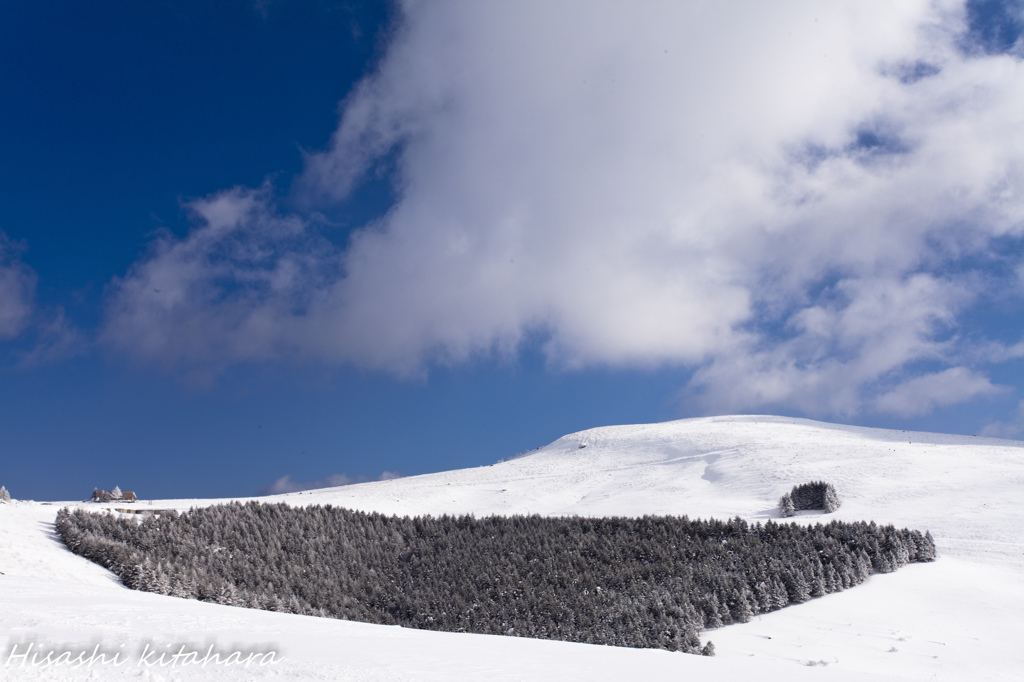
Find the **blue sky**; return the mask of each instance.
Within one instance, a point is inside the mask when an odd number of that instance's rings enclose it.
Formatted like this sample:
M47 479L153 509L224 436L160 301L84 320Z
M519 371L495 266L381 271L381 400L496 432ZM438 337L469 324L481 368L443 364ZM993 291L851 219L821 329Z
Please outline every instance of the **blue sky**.
M1022 431L1024 169L1022 7L1020 2L716 3L714 7L676 4L224 2L39 2L5 9L0 31L0 480L17 498L74 499L115 484L146 497L246 495L265 490L488 464L590 426L734 413L784 414L867 425L1018 437Z

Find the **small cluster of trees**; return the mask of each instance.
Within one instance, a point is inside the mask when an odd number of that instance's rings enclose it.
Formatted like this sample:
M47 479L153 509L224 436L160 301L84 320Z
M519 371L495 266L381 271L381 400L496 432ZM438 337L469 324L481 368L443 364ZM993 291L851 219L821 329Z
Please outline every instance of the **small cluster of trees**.
M11 500L9 493L4 486L0 486L0 503L10 502Z
M796 511L803 510L821 509L826 513L831 513L840 507L840 501L833 485L822 480L794 486L791 492L784 494L780 500L779 505L781 516L786 517L793 517Z
M742 520L690 520L685 517L602 518L485 517L396 517L326 506L297 507L254 503L206 507L144 519L61 509L54 525L69 549L114 571L129 588L240 606L436 630L512 635L602 644L711 653L714 647L702 646L697 633L857 585L873 572L889 572L909 562L935 558L931 535L872 523L835 522L811 527L773 522L750 524Z

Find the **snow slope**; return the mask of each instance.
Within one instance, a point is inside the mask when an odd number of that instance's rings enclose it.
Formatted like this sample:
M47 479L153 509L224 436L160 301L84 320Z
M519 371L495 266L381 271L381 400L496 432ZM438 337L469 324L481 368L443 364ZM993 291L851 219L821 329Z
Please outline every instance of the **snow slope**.
M861 428L774 417L717 417L648 425L604 427L571 434L525 456L491 466L266 498L296 504L326 503L399 514L440 513L582 515L682 514L764 520L774 516L776 499L794 484L822 478L836 485L844 504L833 517L931 529L942 557L933 564L909 566L854 589L708 633L719 651L716 658L511 638L427 632L233 608L127 591L102 569L68 553L52 535L51 523L57 507L33 503L0 506L0 671L19 679L85 679L93 671L3 667L13 645L33 636L47 649L90 642L130 651L150 640L158 645L215 642L218 647L274 645L288 660L261 668L146 668L135 663L101 669L101 679L163 679L562 680L678 679L685 674L716 679L903 679L1019 679L1024 663L1017 640L1024 593L1024 442ZM172 500L140 504L185 509L224 500ZM798 522L821 521L818 513L804 513Z

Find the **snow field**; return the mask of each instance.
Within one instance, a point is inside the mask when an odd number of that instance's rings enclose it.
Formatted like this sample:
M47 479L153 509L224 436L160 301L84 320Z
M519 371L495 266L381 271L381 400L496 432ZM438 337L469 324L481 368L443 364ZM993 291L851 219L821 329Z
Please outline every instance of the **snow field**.
M19 503L0 507L0 679L87 679L96 672L103 679L577 680L670 679L762 679L868 680L872 679L1015 680L1024 668L1024 655L1019 654L1019 615L1024 609L1024 444L1013 441L850 427L775 417L716 417L647 425L606 427L570 434L526 456L490 466L259 499L297 504L331 504L395 514L477 514L612 515L681 514L762 521L778 516L774 504L794 484L823 479L837 486L843 506L832 516L803 511L795 521L870 520L932 531L940 553L938 562L908 566L851 590L761 616L749 623L703 633L715 642L718 654L714 659L661 652L477 635L429 632L234 608L129 591L103 569L69 553L52 534L52 520L60 504ZM279 648L287 660L264 668L164 668L129 665L90 670L3 668L12 645L33 637L45 646L94 643L131 652L145 643ZM229 500L152 501L153 508L187 508Z

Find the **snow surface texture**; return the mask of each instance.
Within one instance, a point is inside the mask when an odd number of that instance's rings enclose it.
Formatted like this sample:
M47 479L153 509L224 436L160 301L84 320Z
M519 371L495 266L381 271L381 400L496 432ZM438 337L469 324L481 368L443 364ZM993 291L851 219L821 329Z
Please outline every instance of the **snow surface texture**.
M107 571L67 552L51 531L58 505L18 502L0 507L0 679L124 679L557 680L692 679L740 680L1019 679L1024 666L1019 624L1024 603L1024 442L860 428L773 417L716 417L659 424L597 428L566 436L528 455L486 467L263 498L300 505L322 503L399 514L439 513L581 515L687 514L692 517L742 517L755 522L777 517L776 502L797 483L823 479L836 485L843 506L833 515L800 511L794 521L869 520L932 531L940 553L940 560L873 577L862 586L703 634L717 645L714 659L652 650L637 650L506 637L429 632L227 607L125 590ZM269 666L141 667L137 651L148 642L162 653L171 645L204 652L211 642L224 652L273 649L286 660ZM12 646L34 639L41 651L121 650L127 664L76 669L6 666ZM134 506L183 509L227 500L143 501ZM125 506L86 504L90 509Z

